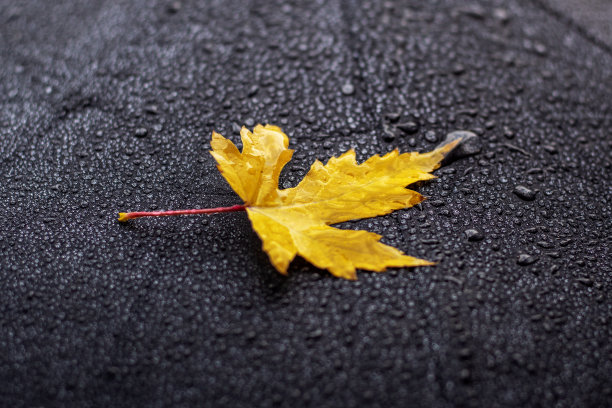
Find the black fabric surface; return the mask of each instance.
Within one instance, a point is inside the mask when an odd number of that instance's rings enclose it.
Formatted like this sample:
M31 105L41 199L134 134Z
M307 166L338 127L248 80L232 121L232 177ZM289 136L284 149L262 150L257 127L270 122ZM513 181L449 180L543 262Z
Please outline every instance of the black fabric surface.
M534 0L547 7L560 18L574 25L593 41L597 42L610 51L612 48L612 1L608 0Z
M609 52L535 2L527 1L279 1L41 1L0 1L0 406L6 407L270 407L457 407L608 407L612 405L611 284L612 58ZM436 172L439 178L416 187L430 198L417 207L341 226L379 232L385 242L412 255L439 262L436 267L394 270L383 274L360 272L358 282L339 280L297 258L284 278L273 269L244 213L138 220L122 225L115 220L119 211L201 208L240 204L240 200L221 177L208 150L213 128L238 143L237 128L262 122L282 126L297 153L281 175L281 187L295 186L316 158L323 160L355 147L360 160L398 147L401 151L432 150L450 131L466 129L478 134L481 153L454 160ZM401 130L393 128L394 113L399 123L414 122Z

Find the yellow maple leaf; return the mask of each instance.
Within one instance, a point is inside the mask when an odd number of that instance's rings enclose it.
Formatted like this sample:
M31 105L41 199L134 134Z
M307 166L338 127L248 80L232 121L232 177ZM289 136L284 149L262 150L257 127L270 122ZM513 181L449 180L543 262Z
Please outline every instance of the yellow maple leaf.
M381 236L367 231L344 230L331 227L330 224L387 214L395 210L410 207L422 201L425 197L405 186L418 181L434 178L431 172L438 167L445 154L456 146L458 140L427 153L399 153L397 149L383 156L376 155L361 164L357 164L354 150L350 150L337 158L333 157L325 165L316 160L304 178L296 187L281 190L277 188L280 171L291 159L293 151L288 148L289 140L279 127L257 125L252 132L243 127L241 131L242 152L229 140L213 131L211 146L211 153L218 163L218 169L237 194L244 200L247 213L254 229L261 239L272 264L280 273L285 274L291 261L298 254L319 268L329 270L333 275L348 279L356 279L356 268L382 272L388 267L433 265L428 261L408 256L397 249L380 243Z

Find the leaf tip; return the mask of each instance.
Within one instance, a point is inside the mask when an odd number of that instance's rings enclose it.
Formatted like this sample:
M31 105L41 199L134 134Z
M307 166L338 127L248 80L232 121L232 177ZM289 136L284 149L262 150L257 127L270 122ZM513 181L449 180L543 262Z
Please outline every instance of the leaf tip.
M464 138L460 137L456 139L445 144L434 150L445 155L454 149L463 139Z

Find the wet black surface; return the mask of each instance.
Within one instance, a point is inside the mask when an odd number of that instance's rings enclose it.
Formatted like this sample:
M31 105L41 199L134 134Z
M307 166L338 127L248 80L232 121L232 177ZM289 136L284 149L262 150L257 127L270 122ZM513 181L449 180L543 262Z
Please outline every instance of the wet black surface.
M296 3L263 1L129 1L7 1L0 3L0 220L0 406L22 406L367 406L606 407L612 402L612 366L610 286L612 59L608 51L537 4L525 0L459 3L450 1L364 2L337 1ZM297 259L286 278L276 274L243 213L142 220L123 225L116 222L117 211L210 207L240 203L214 166L207 141L213 128L237 141L236 129L259 122L278 124L289 134L296 153L282 175L282 186L295 186L316 157L324 160L353 146L361 159L399 147L403 151L432 149L453 130L468 130L475 133L481 152L460 156L437 172L440 178L417 188L431 198L418 207L346 225L382 233L384 241L413 255L440 262L436 267L377 273L360 272L357 283L337 279ZM518 186L535 193L531 201L516 193Z
M612 50L612 2L609 0L536 0L546 7L567 23L572 24L593 40L608 48L608 50Z

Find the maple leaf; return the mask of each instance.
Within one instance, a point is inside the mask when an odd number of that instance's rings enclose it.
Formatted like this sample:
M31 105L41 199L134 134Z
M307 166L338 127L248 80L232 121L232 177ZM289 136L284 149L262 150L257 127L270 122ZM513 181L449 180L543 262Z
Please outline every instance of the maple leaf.
M321 269L326 269L335 276L350 279L356 279L356 268L383 272L386 268L430 265L434 263L406 255L396 248L380 243L381 236L368 231L339 229L329 226L336 223L387 214L395 210L410 207L421 202L425 197L405 187L415 182L434 178L431 172L438 168L443 157L457 145L457 140L428 153L399 153L397 149L383 156L375 155L361 164L357 164L355 153L352 149L338 157L332 157L325 165L316 160L303 180L294 188L278 189L278 181L281 170L291 159L294 150L288 149L289 140L279 127L270 125L257 125L252 132L243 127L241 131L242 152L229 140L214 131L211 140L212 154L222 175L243 201L245 205L218 209L173 211L152 213L120 213L120 221L147 215L169 215L246 210L253 227L260 238L272 264L280 273L285 274L292 260L299 255Z
M345 221L382 215L417 204L424 199L422 195L405 187L412 183L433 178L431 172L438 167L445 154L455 146L456 142L425 154L409 153L400 154L397 149L381 157L376 155L361 164L357 164L354 150L350 150L337 158L333 157L324 165L317 159L301 182L295 187L282 190L277 188L280 171L292 157L293 150L288 149L289 140L279 127L257 125L252 132L243 127L241 133L243 148L241 153L230 140L213 131L211 146L213 155L223 176L240 197L244 200L249 219L263 243L263 248L278 271L285 274L291 261L298 254L319 268L328 270L335 276L354 280L356 268L382 272L388 267L431 265L431 262L404 255L401 251L380 242L381 236L370 232L338 229L328 225Z

